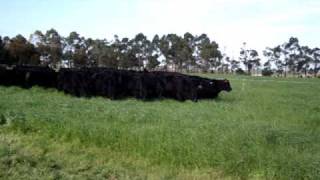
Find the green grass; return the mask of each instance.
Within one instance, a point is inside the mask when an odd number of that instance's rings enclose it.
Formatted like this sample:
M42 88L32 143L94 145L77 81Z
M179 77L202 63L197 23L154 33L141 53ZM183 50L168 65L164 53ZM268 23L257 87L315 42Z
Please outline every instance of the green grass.
M0 87L0 137L0 179L5 177L39 179L105 178L114 179L252 179L320 179L320 79L268 78L237 76L216 76L214 77L226 77L231 80L233 91L229 93L222 93L217 100L203 100L196 103L190 101L182 102L167 100L144 102L133 99L114 101L102 98L75 98L56 91L37 88L26 90L14 87ZM23 159L15 164L17 158ZM84 167L80 172L76 169Z

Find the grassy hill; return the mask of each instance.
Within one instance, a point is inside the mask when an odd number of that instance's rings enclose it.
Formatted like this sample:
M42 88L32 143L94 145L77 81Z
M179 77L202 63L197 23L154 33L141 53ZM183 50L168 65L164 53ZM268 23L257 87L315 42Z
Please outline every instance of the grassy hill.
M36 87L29 90L12 87L0 87L0 179L164 179L320 179L320 79L287 79L229 76L233 89L232 93L222 93L217 100L203 100L196 103L190 101L182 102L171 100L159 100L147 102L131 99L113 101L99 97L89 99L72 97L51 89L46 90Z

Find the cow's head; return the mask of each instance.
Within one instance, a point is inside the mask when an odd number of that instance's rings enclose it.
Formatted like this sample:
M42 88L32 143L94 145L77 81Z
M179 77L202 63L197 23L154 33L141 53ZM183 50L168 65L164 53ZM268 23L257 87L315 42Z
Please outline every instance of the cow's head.
M229 80L225 79L224 80L220 80L219 83L219 88L222 90L229 92L232 90Z

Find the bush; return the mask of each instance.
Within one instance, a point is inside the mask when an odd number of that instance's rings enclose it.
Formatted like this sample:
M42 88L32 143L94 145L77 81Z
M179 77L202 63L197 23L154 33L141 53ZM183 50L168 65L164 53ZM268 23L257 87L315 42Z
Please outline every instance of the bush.
M247 74L243 69L239 68L235 71L237 75L247 75Z
M265 76L272 76L273 75L273 71L269 69L263 69L262 71L262 75Z

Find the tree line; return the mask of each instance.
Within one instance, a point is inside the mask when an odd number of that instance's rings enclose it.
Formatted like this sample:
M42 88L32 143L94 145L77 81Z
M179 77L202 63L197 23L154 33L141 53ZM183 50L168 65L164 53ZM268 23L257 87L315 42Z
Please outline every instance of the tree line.
M0 36L0 64L19 65L36 65L49 66L53 68L66 67L108 67L121 69L146 70L160 70L186 72L209 72L250 74L262 71L262 75L269 75L276 74L286 76L290 74L298 75L303 74L312 74L317 75L320 68L318 65L320 61L320 49L300 45L297 38L291 37L289 41L277 46L271 48L267 47L263 52L266 62L262 65L260 56L257 50L246 48L246 44L241 48L238 59L231 58L220 50L217 42L209 38L206 34L196 35L187 32L182 36L175 34L169 34L161 36L156 35L150 40L142 33L137 34L134 38L119 38L116 34L112 40L86 38L81 36L76 32L72 32L66 37L61 36L55 29L50 29L44 33L37 30L27 39L20 34L12 38Z

